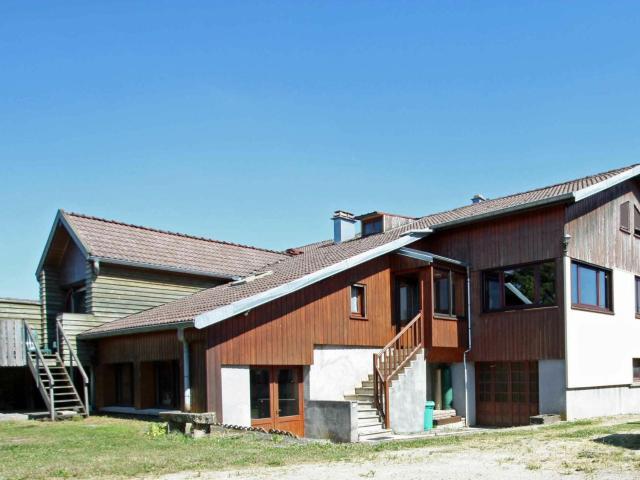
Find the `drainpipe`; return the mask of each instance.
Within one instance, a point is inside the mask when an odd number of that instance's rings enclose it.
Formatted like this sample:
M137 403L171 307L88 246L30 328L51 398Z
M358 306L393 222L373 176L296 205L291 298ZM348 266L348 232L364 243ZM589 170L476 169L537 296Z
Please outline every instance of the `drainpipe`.
M181 328L177 330L178 336L178 340L182 343L183 351L183 374L184 396L184 409L187 413L191 411L191 396L190 373L190 365L189 344L186 339L184 334L184 330L185 329Z
M472 341L472 334L471 299L471 291L470 268L467 264L466 268L467 278L466 282L467 284L467 311L468 333L468 347L463 354L464 373L465 391L465 426L469 428L469 410L468 387L467 357L467 355L471 351Z

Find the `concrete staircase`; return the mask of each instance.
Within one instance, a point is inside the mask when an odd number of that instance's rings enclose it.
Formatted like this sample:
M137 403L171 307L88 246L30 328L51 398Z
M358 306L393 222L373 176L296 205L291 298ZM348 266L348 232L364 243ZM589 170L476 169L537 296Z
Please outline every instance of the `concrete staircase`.
M464 418L457 415L456 409L447 409L445 410L434 410L434 416L433 414L434 424L434 428L457 428L465 426Z
M374 405L373 382L373 376L371 373L367 379L363 380L360 385L355 387L354 391L344 394L345 400L357 402L358 416L358 436L360 441L374 440L378 440L392 435L392 430L386 429Z

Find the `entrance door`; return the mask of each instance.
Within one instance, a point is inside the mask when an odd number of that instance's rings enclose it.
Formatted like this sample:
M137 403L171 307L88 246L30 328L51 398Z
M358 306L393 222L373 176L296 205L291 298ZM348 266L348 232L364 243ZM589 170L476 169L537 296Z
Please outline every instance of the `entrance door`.
M397 276L395 281L396 287L396 323L398 331L401 329L417 315L420 309L419 279L417 275L404 275L402 276Z
M481 425L502 426L529 425L531 415L537 415L539 411L538 400L538 367L537 362L476 362L476 383L477 423Z
M300 436L304 436L303 388L302 369L298 367L258 367L250 369L250 386L252 426L270 429L285 430Z

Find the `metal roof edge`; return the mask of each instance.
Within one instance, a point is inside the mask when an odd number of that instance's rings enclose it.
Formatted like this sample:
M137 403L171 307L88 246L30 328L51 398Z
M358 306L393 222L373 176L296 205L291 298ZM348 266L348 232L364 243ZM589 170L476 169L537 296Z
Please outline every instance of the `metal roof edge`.
M155 325L132 327L125 327L114 330L91 333L91 330L76 335L78 339L85 340L119 336L131 334L144 333L152 331L164 331L168 330L189 328L194 326L193 322L174 322L174 323Z

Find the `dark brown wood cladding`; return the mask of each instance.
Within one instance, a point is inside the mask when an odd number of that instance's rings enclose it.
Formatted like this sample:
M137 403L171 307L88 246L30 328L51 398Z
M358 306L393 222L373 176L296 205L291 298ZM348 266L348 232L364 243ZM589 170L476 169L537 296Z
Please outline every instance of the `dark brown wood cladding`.
M562 305L562 240L564 232L564 205L510 216L461 228L446 230L435 233L418 243L417 247L440 255L468 262L471 270L472 349L469 358L476 361L525 360L564 358L564 332L563 311L560 307L541 308L489 313L483 312L482 286L482 271L487 269L552 259L556 259L556 285L557 305ZM444 334L446 342L453 341L453 328L449 328Z
M571 205L566 210L566 231L571 237L569 245L569 256L573 258L608 268L617 268L636 273L640 273L640 239L632 232L635 225L631 224L630 233L620 230L620 205L625 202L630 202L630 211L634 211L634 206L640 206L640 188L637 180L630 180Z

